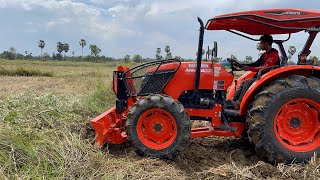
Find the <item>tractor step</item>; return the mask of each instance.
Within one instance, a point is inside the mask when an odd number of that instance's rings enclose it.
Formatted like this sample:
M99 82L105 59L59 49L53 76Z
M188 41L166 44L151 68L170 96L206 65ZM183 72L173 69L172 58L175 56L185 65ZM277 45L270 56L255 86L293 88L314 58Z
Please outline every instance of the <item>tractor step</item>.
M226 115L236 117L240 115L240 111L238 110L228 109L224 109L225 114L228 114Z
M219 125L218 128L224 130L232 132L236 132L237 128L232 127L229 125Z
M230 122L230 125L222 125L217 128L218 129L213 129L212 127L208 127L192 128L191 133L191 138L205 137L212 136L219 136L228 137L232 137L232 136L237 138L241 137L241 133L242 135L245 128L246 130L246 124L242 123L232 122ZM236 131L233 131L234 130Z

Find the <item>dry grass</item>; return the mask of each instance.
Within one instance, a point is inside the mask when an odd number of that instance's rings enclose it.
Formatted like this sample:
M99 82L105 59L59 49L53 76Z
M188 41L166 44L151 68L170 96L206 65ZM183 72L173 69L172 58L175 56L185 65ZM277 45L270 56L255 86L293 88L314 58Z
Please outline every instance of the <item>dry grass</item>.
M145 158L136 155L130 145L108 145L102 150L93 145L94 133L88 121L114 104L114 96L111 89L111 73L114 68L104 64L93 63L93 65L79 63L65 64L42 62L34 62L30 66L44 70L50 70L55 73L53 77L0 77L0 123L0 179L320 179L320 164L319 159L315 158L308 164L300 164L288 165L280 164L275 166L261 162L247 143L241 140L213 137L209 138L193 139L186 150L177 158L173 161ZM10 61L3 64L7 69L19 67L23 62ZM202 124L194 123L195 127Z

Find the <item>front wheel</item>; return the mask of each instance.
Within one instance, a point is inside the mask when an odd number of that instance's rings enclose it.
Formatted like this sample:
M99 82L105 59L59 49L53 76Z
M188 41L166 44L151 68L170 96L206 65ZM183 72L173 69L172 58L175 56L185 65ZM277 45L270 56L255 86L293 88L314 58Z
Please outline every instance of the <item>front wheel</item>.
M160 158L167 158L172 159L180 152L189 140L191 131L190 120L183 106L177 101L169 97L160 95L151 95L140 100L132 107L128 114L126 126L126 131L128 136L128 140L132 143L137 153L143 155Z
M298 75L290 75L288 78L276 80L272 84L265 88L258 94L251 105L250 114L248 119L249 125L249 135L256 148L257 154L264 158L269 162L284 162L288 163L295 162L304 162L311 159L312 156L317 153L320 155L320 124L319 120L320 114L320 84L319 79L312 77L308 78Z

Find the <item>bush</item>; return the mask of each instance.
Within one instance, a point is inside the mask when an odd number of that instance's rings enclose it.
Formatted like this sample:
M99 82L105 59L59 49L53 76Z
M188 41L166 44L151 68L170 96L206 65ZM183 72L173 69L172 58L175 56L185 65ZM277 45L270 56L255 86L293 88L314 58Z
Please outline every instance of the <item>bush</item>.
M14 70L8 70L2 67L0 67L0 75L5 76L39 76L52 77L53 75L53 73L51 72L43 72L39 70L29 69L25 69L21 67L18 68Z
M133 56L133 59L132 57L133 62L140 63L141 63L143 59L141 55L137 54Z
M4 51L0 56L0 57L4 59L15 60L16 57L14 53L8 51Z

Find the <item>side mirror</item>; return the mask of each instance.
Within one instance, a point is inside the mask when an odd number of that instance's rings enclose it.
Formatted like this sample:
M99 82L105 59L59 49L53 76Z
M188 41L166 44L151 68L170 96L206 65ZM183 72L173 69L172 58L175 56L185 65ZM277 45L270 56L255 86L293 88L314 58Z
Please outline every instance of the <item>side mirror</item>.
M214 41L214 47L212 51L212 55L213 57L217 58L218 50L218 45L216 41Z

